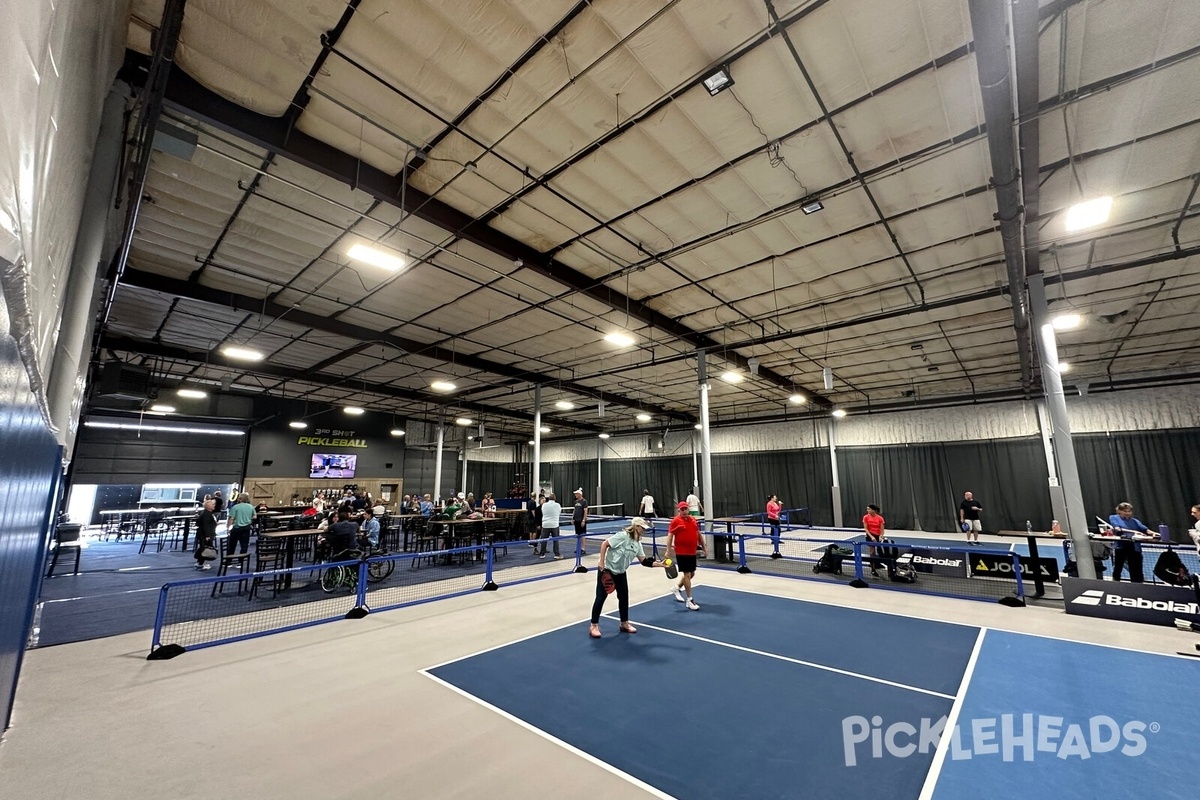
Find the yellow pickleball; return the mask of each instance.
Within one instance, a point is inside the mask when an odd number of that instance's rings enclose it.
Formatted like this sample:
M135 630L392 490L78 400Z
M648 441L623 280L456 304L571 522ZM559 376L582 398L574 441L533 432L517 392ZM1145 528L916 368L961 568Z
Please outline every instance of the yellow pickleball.
M667 567L671 566L672 562L672 558L666 558L663 563Z

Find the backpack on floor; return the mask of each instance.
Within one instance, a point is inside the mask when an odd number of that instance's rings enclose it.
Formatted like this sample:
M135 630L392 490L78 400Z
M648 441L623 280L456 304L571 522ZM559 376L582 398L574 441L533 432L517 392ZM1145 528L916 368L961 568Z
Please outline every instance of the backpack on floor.
M910 551L897 557L893 560L889 571L891 580L898 582L911 583L915 583L917 576L916 570L913 561L913 555Z
M819 560L813 567L813 571L818 574L824 572L834 574L842 574L842 563L844 558L853 555L853 550L841 548L835 543L831 543L825 549Z

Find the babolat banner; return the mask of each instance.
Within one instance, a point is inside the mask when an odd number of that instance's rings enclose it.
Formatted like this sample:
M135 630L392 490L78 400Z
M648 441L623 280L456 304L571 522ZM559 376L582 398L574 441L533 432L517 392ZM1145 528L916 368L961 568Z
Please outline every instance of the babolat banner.
M1070 614L1169 626L1174 626L1176 618L1200 623L1200 599L1193 589L1154 584L1119 582L1073 578L1063 578L1062 587L1066 612Z
M972 575L980 577L994 577L1015 579L1013 560L1011 556L1005 556L982 554L969 554ZM1030 556L1018 556L1023 580L1034 580L1036 569L1040 570L1043 582L1059 582L1058 562L1052 558L1039 558L1036 563Z
M913 565L918 572L937 575L960 578L968 578L968 564L965 552L938 550L928 550L914 547L911 551L913 555Z

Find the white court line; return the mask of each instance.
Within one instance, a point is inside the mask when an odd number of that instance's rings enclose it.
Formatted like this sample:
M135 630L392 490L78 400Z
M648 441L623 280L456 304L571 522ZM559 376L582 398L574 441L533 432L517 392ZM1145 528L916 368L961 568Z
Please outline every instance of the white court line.
M676 800L676 798L645 782L543 730L512 714L430 673L425 669L420 669L419 673L458 694L486 708L533 733L563 748L590 763L601 768L662 800Z
M986 627L981 627L956 697L939 741L931 766L924 783L918 800L931 800L941 771L953 738L953 733L958 723L962 708L987 629Z
M638 622L642 627L748 653L864 680L906 690L953 700L955 696L939 692L833 667L751 648L678 631L643 622ZM612 619L611 614L605 614L605 617Z
M590 617L582 620L571 622L525 636L514 640L508 641L439 663L425 668L425 670L432 670L506 647L574 626L590 623Z
M121 596L129 594L153 591L155 592L160 591L160 587L150 587L146 588L112 593L55 599L40 601L41 605L99 598Z
M833 607L844 609L885 615L905 619L916 619L958 627L979 628L980 626L935 618L911 613L899 613L877 609L862 607L849 608L842 603L776 594L761 590L713 585L709 584L708 588L724 590L799 602ZM773 578L776 576L764 576Z

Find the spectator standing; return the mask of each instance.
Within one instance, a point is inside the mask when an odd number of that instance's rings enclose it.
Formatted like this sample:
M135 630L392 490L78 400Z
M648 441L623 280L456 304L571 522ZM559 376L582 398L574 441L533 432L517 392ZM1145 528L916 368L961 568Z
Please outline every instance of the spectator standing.
M701 548L707 554L705 543L700 535L698 522L690 513L687 501L680 501L677 507L677 515L672 519L668 529L666 548L667 556L671 557L673 552L677 563L680 576L678 584L674 588L675 599L685 603L687 610L699 610L700 606L693 599L692 582L697 566L697 550Z
M1189 536L1197 548L1197 554L1200 558L1200 504L1194 504L1191 509L1191 514L1195 522L1193 526L1189 531Z
M878 543L883 541L885 534L885 521L880 512L879 506L872 504L868 504L866 513L863 518L862 522L866 536L867 542ZM869 547L871 574L879 578L878 568L881 562L876 556L876 548Z
M541 525L539 536L541 543L538 558L545 558L547 553L547 539L553 538L553 551L555 560L562 558L557 537L559 533L560 518L562 513L562 506L556 501L554 492L547 493L545 502L540 505Z
M766 509L766 519L771 528L772 544L772 558L781 558L780 549L781 523L780 515L782 510L782 506L776 494L772 494L767 500Z
M213 493L214 506L213 511L214 517L219 519L225 508L225 501L220 490L218 490Z
M250 503L249 493L243 492L236 497L236 503L230 507L227 524L228 536L226 546L226 555L234 555L240 546L240 553L248 553L252 525L255 515L254 509Z
M1141 545L1131 538L1136 534L1150 535L1149 529L1140 520L1133 516L1133 506L1127 502L1121 502L1115 509L1116 513L1109 516L1109 523L1115 533L1123 538L1117 543L1113 555L1113 581L1121 581L1122 568L1128 563L1129 579L1132 583L1143 583L1144 579Z
M485 494L482 503L482 509L484 518L495 518L496 514L496 503L491 492Z
M574 493L574 504L572 520L574 531L577 538L577 544L580 553L586 554L587 550L584 546L584 538L586 535L586 529L588 514L588 503L584 496L582 488L577 488Z
M537 549L536 539L540 536L542 515L541 514L541 506L544 501L544 496L535 496L531 494L529 499L528 514L529 536L529 547Z
M686 500L688 508L688 512L692 517L697 518L701 516L704 510L699 498L693 490L687 495Z
M211 566L201 554L205 549L215 547L217 521L214 512L215 502L214 498L206 498L203 505L203 509L197 519L197 532L195 543L194 557L196 562L196 570L210 570Z
M963 500L960 504L959 513L960 528L965 527L964 531L969 545L981 546L979 535L982 529L980 514L983 506L974 498L972 491L965 491ZM970 541L973 533L975 542Z

